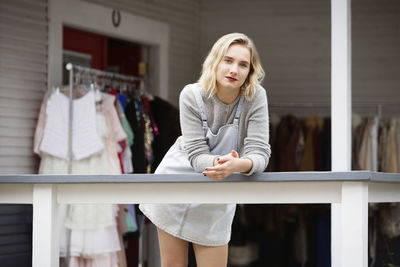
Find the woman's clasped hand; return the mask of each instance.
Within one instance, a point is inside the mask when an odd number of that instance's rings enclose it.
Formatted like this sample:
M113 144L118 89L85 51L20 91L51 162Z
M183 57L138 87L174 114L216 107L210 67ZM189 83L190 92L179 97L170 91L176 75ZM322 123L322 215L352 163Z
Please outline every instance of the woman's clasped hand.
M222 180L230 175L235 172L247 172L251 169L252 165L252 160L245 158L240 158L238 152L232 149L231 153L221 156L215 158L213 167L208 167L202 172L204 176L207 176L214 180Z

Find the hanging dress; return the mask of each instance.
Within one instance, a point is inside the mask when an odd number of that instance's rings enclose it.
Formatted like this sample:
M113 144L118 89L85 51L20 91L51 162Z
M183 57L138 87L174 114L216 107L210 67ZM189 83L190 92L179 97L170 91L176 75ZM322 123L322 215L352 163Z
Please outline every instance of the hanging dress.
M69 249L71 257L70 266L117 266L117 251L121 251L116 222L116 205L110 204L91 204L81 205L75 204L70 206L60 205L59 217L60 233L60 256L65 257ZM105 149L104 144L114 143L113 134L107 122L105 114L101 111L96 111L93 92L89 92L82 97L73 101L74 107L73 121L75 121L74 126L80 128L74 132L74 138L82 138L81 133L86 139L95 140L95 146L90 145L91 155L83 158L87 151L83 151L78 147L72 161L72 174L120 174L121 172L118 162L113 162L115 158L110 153L113 149ZM39 171L40 174L68 174L68 163L65 159L65 147L67 135L54 136L54 132L50 134L53 139L45 141L46 127L51 131L60 130L63 125L58 125L53 129L52 123L57 122L57 118L68 125L65 120L65 115L68 110L69 100L66 96L60 93L55 93L47 100L45 129L41 144L34 147L45 148L40 150L41 159ZM70 246L68 245L65 227L71 230ZM43 141L56 144L48 150L49 146L43 145ZM84 128L80 127L82 121L89 121ZM86 126L92 126L89 130L85 132ZM58 141L52 137L59 137Z

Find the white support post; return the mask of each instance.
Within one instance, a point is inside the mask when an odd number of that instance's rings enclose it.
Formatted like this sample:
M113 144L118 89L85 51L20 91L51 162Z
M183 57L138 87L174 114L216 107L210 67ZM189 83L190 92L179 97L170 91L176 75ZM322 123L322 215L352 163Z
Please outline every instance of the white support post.
M332 153L332 171L351 171L351 0L331 0L331 93ZM346 229L342 229L343 214L341 208L342 204L331 204L331 249L332 253L331 264L332 267L341 267L350 265L342 265L344 259L342 253L342 248L343 242L341 232Z
M332 0L332 30L331 51L332 55L331 62L331 101L332 131L332 171L350 171L351 169L351 81L351 36L350 32L351 28L350 17L350 0Z
M340 266L345 267L368 267L368 184L365 182L344 182L342 188L341 220L341 245L340 243L342 260Z
M49 184L35 184L33 191L33 244L32 267L59 267L59 249L57 217L57 205L56 186Z

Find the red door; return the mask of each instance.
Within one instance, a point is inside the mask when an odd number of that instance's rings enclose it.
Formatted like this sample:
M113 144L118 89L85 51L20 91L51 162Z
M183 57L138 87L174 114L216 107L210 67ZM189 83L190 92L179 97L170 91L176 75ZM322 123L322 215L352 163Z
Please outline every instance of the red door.
M141 60L141 45L125 41L120 40L97 34L76 29L68 27L63 27L63 49L86 54L91 55L92 59L92 68L107 71L110 67L114 73L116 71L122 74L138 76L138 67Z

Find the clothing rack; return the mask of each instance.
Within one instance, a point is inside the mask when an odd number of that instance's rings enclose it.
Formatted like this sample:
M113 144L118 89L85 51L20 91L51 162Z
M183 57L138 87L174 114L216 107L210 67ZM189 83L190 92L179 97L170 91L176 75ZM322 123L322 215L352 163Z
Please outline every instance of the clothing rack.
M72 160L73 162L72 154L72 137L73 115L73 101L74 75L76 72L85 74L89 74L91 76L104 77L112 81L116 81L119 83L126 83L140 81L140 90L143 91L144 89L144 78L142 77L132 76L115 73L103 71L81 66L68 63L65 68L69 71L69 85L68 87L69 105L68 135L68 174L72 174ZM70 252L67 248L67 256L66 258L68 263L70 256ZM90 81L91 85L94 81ZM67 237L70 238L70 236Z
M66 64L66 68L69 72L69 112L68 135L68 174L72 174L72 134L73 112L73 98L74 76L74 71L88 74L92 76L105 77L112 80L119 82L131 82L140 81L140 89L143 90L144 86L144 78L142 77L126 75L94 69L77 65L70 63Z
M95 76L102 76L108 78L112 80L117 80L129 82L140 81L144 81L143 77L127 75L116 73L104 71L99 70L72 64L68 62L67 67L66 65L67 70L74 69L79 72L81 72L89 74Z

